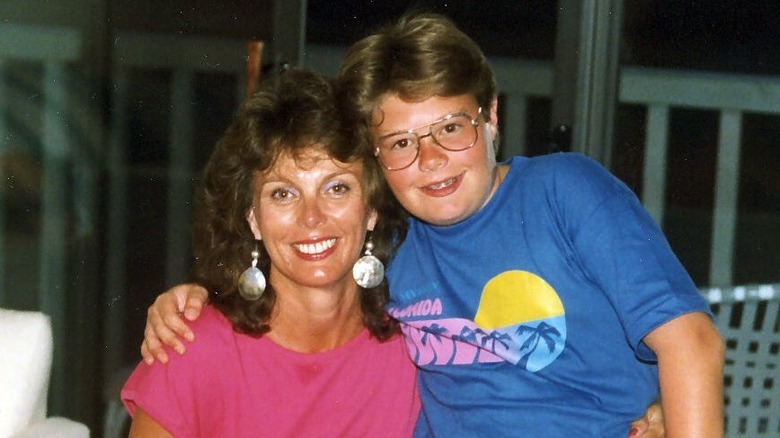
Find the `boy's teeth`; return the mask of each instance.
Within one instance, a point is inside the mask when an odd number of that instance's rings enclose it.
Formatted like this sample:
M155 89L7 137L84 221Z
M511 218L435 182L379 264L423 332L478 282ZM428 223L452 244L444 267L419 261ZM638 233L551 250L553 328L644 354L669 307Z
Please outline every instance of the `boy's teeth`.
M428 186L430 189L434 189L434 190L443 188L452 184L453 180L452 179L448 179L439 183Z

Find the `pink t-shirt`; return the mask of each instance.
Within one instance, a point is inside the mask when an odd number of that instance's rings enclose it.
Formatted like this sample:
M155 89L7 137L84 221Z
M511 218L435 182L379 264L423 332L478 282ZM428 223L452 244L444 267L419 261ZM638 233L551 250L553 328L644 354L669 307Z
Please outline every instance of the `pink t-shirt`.
M171 352L168 365L139 363L121 391L121 399L132 416L137 406L177 437L410 437L420 410L415 371L399 336L380 344L365 330L347 344L328 352L312 354L297 353L278 346L266 337L256 338L234 332L229 320L209 305L199 319L191 324L197 340L188 345L184 357Z

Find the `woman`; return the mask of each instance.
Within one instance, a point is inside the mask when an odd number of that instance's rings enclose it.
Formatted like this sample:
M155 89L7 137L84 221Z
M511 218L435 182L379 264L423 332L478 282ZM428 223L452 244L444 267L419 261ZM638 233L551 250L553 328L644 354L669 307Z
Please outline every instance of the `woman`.
M402 347L396 323L383 312L388 298L385 283L381 283L382 268L376 256L386 260L391 236L386 228L377 226L377 211L384 196L375 167L363 165L368 156L356 137L343 128L330 83L313 72L291 69L261 84L258 92L250 97L219 142L205 169L203 184L196 196L193 242L196 280L210 289L210 304L192 328L198 337L185 357L175 357L168 365L140 363L123 388L121 397L133 416L130 436L282 436L382 436L393 437L410 436L419 410L414 369Z

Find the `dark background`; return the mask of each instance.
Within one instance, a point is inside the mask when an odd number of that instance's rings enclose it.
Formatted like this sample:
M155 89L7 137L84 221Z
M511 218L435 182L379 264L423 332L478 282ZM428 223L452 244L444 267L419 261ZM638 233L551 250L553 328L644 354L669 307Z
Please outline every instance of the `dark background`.
M689 0L625 0L622 53L624 65L634 65L769 74L780 73L780 2L775 1ZM461 1L433 1L309 0L307 21L307 40L311 43L348 45L377 27L409 11L419 10L443 13L450 17L490 55L514 56L529 59L551 59L553 55L558 7L554 0L502 0L486 2Z

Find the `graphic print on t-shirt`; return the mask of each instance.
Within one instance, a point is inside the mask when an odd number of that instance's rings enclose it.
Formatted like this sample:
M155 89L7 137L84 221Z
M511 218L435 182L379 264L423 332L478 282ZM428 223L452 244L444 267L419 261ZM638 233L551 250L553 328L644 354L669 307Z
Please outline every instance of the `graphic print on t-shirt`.
M539 371L554 361L562 352L566 338L565 312L559 296L549 284L538 276L530 272L513 270L504 272L490 279L483 288L478 308L471 320L460 318L442 318L441 314L447 314L439 299L426 299L402 309L390 308L390 314L402 321L407 347L413 360L419 365L462 365L506 361L532 372ZM436 319L411 319L405 317L410 316L430 315Z

